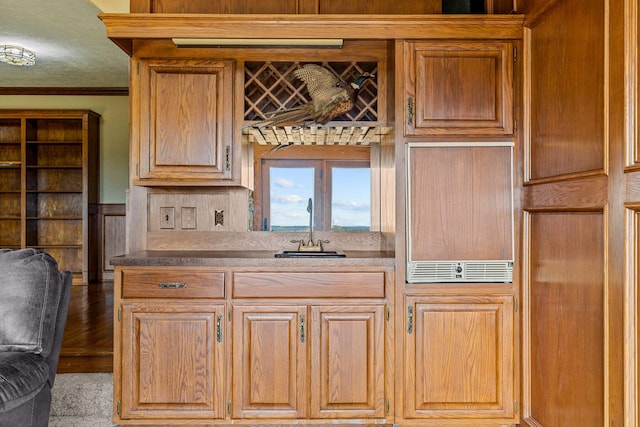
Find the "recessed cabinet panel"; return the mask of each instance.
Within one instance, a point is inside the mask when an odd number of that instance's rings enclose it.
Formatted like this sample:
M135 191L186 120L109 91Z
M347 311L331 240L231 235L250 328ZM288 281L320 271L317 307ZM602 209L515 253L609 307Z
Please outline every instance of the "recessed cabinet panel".
M311 342L312 350L311 383L311 418L384 418L384 341L383 304L370 306L312 306L312 333Z
M233 418L281 418L286 419L306 417L306 387L307 365L306 358L307 322L305 306L234 306L233 311Z
M513 296L477 296L431 297L407 297L406 304L407 313L405 343L405 373L406 418L460 418L481 420L502 419L505 425L514 415L514 395Z
M141 121L139 151L139 184L164 180L173 185L187 185L209 180L231 180L231 165L233 90L233 66L231 61L193 60L154 60L141 60L140 83L141 87L140 108Z
M513 45L509 42L494 41L472 42L425 42L405 42L405 104L402 108L405 112L405 135L436 135L451 134L508 135L513 133Z
M222 394L223 386L223 347L222 342L225 337L223 326L224 306L207 304L125 303L122 307L123 364L127 368L122 370L122 417L133 419L150 417L175 418L224 418Z

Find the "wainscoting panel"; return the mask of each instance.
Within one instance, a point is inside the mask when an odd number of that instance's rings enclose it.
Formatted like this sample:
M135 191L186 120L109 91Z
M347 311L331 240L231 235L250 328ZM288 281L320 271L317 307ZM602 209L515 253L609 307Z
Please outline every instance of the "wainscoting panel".
M111 258L125 253L126 226L125 215L125 204L103 204L99 206L99 214L100 250L100 266L99 280L104 281L109 281L113 280L113 266L110 262Z
M527 425L554 426L593 426L605 424L605 371L606 347L604 330L606 309L604 212L568 212L527 213L525 222L529 232L525 244L530 256L525 270L528 277L524 287L524 399Z

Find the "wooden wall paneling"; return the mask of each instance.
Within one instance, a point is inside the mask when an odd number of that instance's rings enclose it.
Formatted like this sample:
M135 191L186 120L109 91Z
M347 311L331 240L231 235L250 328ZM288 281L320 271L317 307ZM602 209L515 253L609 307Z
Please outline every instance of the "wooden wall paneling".
M640 322L638 299L638 285L640 281L640 272L638 268L640 261L640 202L632 205L627 205L625 231L627 256L625 260L626 267L625 276L626 287L625 292L625 321L624 339L626 346L624 354L625 378L624 392L625 396L624 404L625 426L637 426L639 421L640 405L638 394L640 385L639 377L640 367L637 356L640 342L640 334L637 329Z
M126 211L124 204L100 204L98 211L98 226L100 238L99 262L100 280L113 280L114 267L109 260L115 256L121 255L126 253L125 243L126 235L126 219L125 215Z
M529 98L529 115L526 119L529 126L528 145L529 155L525 180L534 180L605 169L605 106L604 102L605 86L605 36L604 25L605 13L603 1L596 7L584 7L584 3L577 0L567 0L557 7L534 27L528 31L529 75L526 91Z
M525 212L523 231L523 426L608 425L635 426L624 411L635 404L637 392L628 376L636 364L624 337L637 335L636 325L622 314L636 304L624 298L633 294L637 284L629 282L638 260L629 258L631 242L635 239L630 225L633 200L639 201L630 172L625 174L625 152L629 154L629 138L625 149L625 117L629 120L629 108L620 94L633 90L625 87L624 13L624 0L603 0L586 3L573 0L557 1L533 1L525 19L525 61L524 103L525 129L523 208ZM595 397L590 407L580 407Z
M525 268L524 302L524 414L526 425L552 427L575 425L605 425L605 362L607 349L605 333L606 287L604 278L605 244L605 212L537 212L526 214L527 238L524 245L530 257Z
M625 192L626 220L624 234L626 239L625 280L624 301L625 299L624 340L626 345L624 355L625 376L624 399L625 426L636 426L640 421L640 360L638 356L638 348L640 344L638 291L640 283L640 272L638 268L640 261L640 143L637 125L640 121L640 107L638 93L640 78L640 70L638 62L640 45L640 8L636 0L624 0L624 49L625 103L624 107L625 115Z
M626 134L625 166L628 168L640 168L640 141L638 137L638 124L640 121L640 110L638 102L638 93L640 78L640 68L638 65L638 60L640 45L640 34L638 27L640 20L640 9L636 1L627 0L625 3L625 56L625 107L627 111L626 124L625 128Z
M442 4L441 0L423 0L419 1L413 0L399 0L391 2L387 0L375 0L353 1L346 2L342 0L318 0L319 14L437 14L442 13Z
M438 14L442 12L441 0L400 0L393 2L385 0L358 0L347 2L336 0L246 0L242 1L232 0L131 0L130 9L131 13L137 12L148 13L190 13L213 14L307 14L311 13L336 14ZM512 0L491 0L490 3L493 10L506 10L508 14L511 10L503 4Z
M259 14L272 13L291 14L300 13L300 9L303 3L309 2L309 0L246 0L242 1L232 0L160 0L154 0L151 12L156 13L195 13L218 14L250 14L255 13Z

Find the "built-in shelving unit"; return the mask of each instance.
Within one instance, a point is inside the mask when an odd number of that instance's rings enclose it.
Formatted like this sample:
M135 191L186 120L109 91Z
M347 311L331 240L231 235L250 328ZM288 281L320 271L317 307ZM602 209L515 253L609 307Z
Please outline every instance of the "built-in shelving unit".
M99 115L89 110L0 110L0 247L9 248L35 247L47 251L59 262L60 268L74 272L74 281L84 283L94 280L97 272L97 235L94 229L98 199L98 187Z

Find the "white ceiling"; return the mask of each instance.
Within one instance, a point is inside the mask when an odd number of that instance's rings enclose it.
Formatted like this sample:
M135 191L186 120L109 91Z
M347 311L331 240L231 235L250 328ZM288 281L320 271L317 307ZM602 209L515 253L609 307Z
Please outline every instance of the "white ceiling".
M22 46L36 53L36 65L29 67L23 67L0 63L0 87L95 88L128 88L128 78L129 56L106 37L106 28L96 15L102 12L129 13L129 0L0 0L0 45L6 44Z

